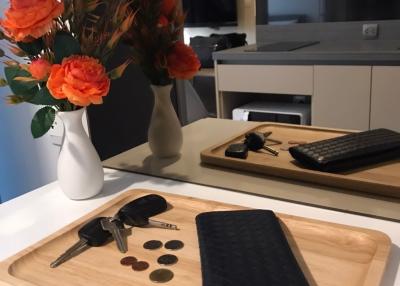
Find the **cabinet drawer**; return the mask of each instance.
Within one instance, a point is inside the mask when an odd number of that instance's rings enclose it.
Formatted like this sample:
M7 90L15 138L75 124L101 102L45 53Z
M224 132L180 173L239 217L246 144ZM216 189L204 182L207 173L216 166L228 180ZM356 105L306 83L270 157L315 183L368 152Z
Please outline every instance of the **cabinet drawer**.
M313 66L296 66L270 65L266 66L262 65L217 65L218 89L220 91L245 92L266 93L305 95L313 95Z
M399 93L400 89L400 67L396 66L374 66L372 74L372 85L371 108L371 129L380 128L388 128L400 132L400 114L399 110L400 102L400 97Z

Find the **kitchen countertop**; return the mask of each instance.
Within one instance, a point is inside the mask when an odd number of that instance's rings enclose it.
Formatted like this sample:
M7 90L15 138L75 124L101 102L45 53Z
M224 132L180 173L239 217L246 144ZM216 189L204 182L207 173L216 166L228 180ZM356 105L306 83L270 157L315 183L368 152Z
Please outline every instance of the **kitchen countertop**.
M354 226L369 228L381 231L389 235L392 241L392 250L382 286L393 286L400 285L400 223L382 220L292 203L240 193L219 189L148 176L105 169L105 185L102 193L95 198L83 201L74 201L67 199L55 182L0 205L0 260L4 260L31 245L41 240L109 201L127 190L135 188L143 188L156 190L162 192L188 196L261 209L270 209L277 212ZM0 285L6 285L0 281Z
M254 50L257 45L252 45L231 49L221 51L213 53L213 59L223 64L253 64L300 65L396 65L400 65L400 41L394 40L378 41L366 40L364 41L323 41L314 45L287 52L246 52L249 50ZM275 42L259 43L261 45L270 44Z

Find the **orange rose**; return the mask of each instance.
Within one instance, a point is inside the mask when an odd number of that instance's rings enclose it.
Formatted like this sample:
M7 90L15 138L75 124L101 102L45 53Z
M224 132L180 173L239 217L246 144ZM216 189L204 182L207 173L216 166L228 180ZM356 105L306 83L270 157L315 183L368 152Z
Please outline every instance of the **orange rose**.
M161 8L161 14L167 16L168 16L172 13L176 6L176 0L163 0Z
M0 22L1 25L7 34L16 41L27 41L32 38L39 38L48 32L53 27L53 19L57 18L63 13L64 9L63 1L53 0L11 0L10 8L5 13L5 19Z
M87 106L91 104L101 104L103 101L102 97L106 96L108 94L110 86L110 80L103 65L96 59L86 56L79 56L75 55L64 59L61 65L57 64L52 66L50 76L47 82L47 86L52 96L57 99L62 99L67 98L72 103L78 106Z
M50 63L45 59L39 58L41 59L34 60L29 66L29 72L31 73L32 77L38 80L42 80L46 79L49 75L51 70L51 63Z
M200 68L201 65L199 60L192 48L186 45L182 41L177 41L171 51L167 56L167 65L169 74L171 78L185 79L189 79L193 77L197 72Z

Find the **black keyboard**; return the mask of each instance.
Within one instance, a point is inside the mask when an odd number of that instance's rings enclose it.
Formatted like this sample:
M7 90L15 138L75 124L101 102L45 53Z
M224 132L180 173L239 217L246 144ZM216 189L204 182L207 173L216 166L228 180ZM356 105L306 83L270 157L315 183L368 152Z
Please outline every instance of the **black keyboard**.
M292 147L289 150L290 154L300 163L305 166L314 169L326 172L336 172L345 171L368 165L374 164L398 158L400 157L400 133L395 132L387 129L377 129L364 132L351 134L335 138Z

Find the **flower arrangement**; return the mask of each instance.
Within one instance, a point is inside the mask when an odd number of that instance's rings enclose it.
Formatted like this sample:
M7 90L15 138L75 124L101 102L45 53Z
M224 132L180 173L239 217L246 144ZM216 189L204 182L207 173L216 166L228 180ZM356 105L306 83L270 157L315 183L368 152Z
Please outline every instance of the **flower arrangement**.
M0 79L0 86L9 86L13 94L6 98L9 104L29 103L43 106L34 116L31 127L33 137L38 138L45 134L52 126L54 122L56 111L73 111L92 104L101 104L109 91L111 80L118 78L122 75L129 62L124 63L109 72L106 71L105 65L124 33L131 27L135 14L131 8L129 0L109 1L93 0L10 0L10 7L5 11L4 18L0 20L0 39L2 43L8 42L7 47L0 50L0 57L4 58L5 70L5 79ZM12 56L6 53L7 48Z
M197 56L192 49L180 40L184 23L185 16L178 4L177 0L137 0L131 3L132 9L136 11L135 21L125 36L126 41L132 48L132 60L140 66L153 85L162 86L171 84L173 79L189 79L193 77L200 68L200 62Z

